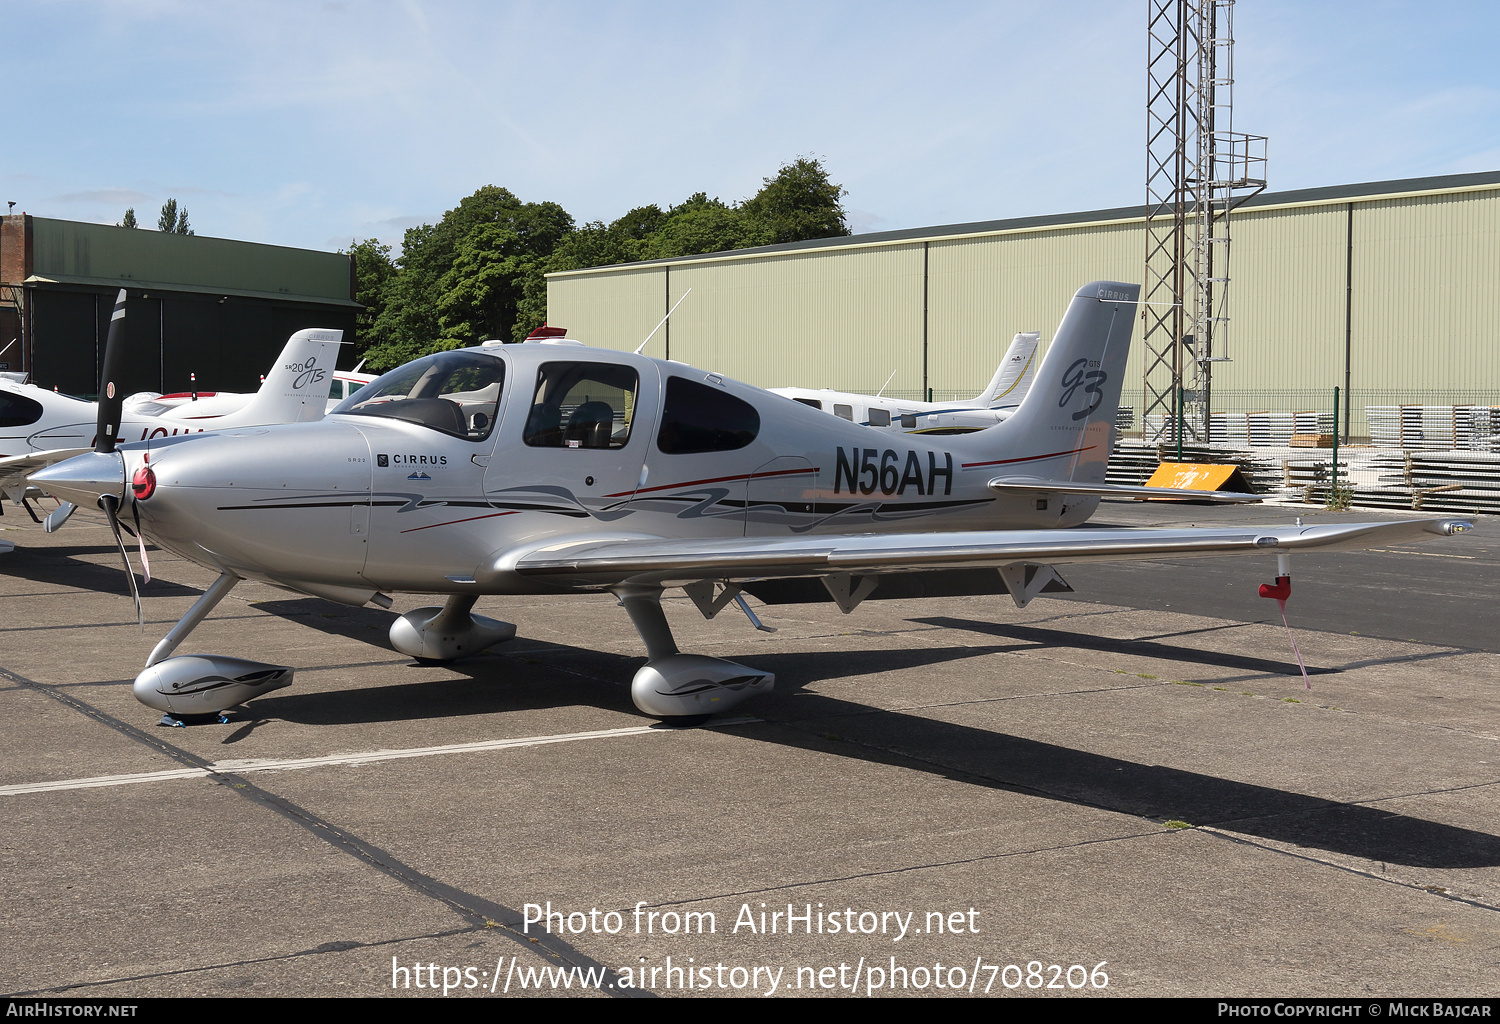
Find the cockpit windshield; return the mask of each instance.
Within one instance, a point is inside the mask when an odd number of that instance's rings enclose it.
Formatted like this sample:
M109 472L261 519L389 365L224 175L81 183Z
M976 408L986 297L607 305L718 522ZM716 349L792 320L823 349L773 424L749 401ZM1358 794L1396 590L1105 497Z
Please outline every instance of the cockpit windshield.
M504 380L505 362L497 355L460 350L438 353L413 361L379 377L339 404L332 414L379 416L419 424L471 442L487 439L493 429Z

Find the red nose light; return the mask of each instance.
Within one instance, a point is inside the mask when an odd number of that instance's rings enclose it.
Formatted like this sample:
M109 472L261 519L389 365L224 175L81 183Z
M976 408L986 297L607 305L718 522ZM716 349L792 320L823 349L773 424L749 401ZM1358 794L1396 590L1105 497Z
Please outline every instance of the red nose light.
M157 482L154 472L150 466L143 466L134 473L132 480L132 492L136 500L147 500L154 494Z

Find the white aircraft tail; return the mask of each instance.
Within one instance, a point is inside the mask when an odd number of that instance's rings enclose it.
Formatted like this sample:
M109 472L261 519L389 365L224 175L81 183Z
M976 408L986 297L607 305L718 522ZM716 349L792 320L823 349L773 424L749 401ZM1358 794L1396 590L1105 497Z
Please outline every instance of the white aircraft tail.
M1004 442L1005 449L1023 457L1001 460L1016 472L1084 483L1102 483L1115 432L1115 425L1140 285L1096 281L1080 289L1073 298L1036 373L1036 380L1018 409L1001 424L982 432Z
M1036 332L1017 333L1002 359L989 386L974 399L974 405L993 407L998 405L1014 407L1020 404L1034 380L1040 335Z
M235 417L247 423L293 423L322 419L333 380L338 350L342 340L342 331L330 329L304 329L292 335L255 397Z

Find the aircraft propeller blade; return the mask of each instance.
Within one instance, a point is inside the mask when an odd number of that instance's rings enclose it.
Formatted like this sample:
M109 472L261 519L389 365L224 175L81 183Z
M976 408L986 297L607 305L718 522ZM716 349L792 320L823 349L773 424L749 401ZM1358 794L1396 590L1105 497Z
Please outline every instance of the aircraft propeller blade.
M118 381L124 369L125 360L124 345L124 325L126 301L126 289L121 289L118 293L111 318L101 375L94 452L107 454L115 451L116 435L120 427L124 393Z
M133 571L123 539L117 513L118 499L113 495L103 495L98 502L105 511L123 563L138 618L138 623L143 627L143 615L141 602Z

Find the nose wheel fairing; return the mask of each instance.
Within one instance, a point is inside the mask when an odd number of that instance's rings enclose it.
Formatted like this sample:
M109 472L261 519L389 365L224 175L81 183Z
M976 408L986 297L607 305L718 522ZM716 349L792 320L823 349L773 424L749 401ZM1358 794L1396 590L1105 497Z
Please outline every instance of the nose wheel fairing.
M272 691L290 686L295 672L291 667L270 665L243 659L217 655L190 655L166 659L144 670L136 679L133 686L134 695L146 706L177 716L188 715L211 715Z

